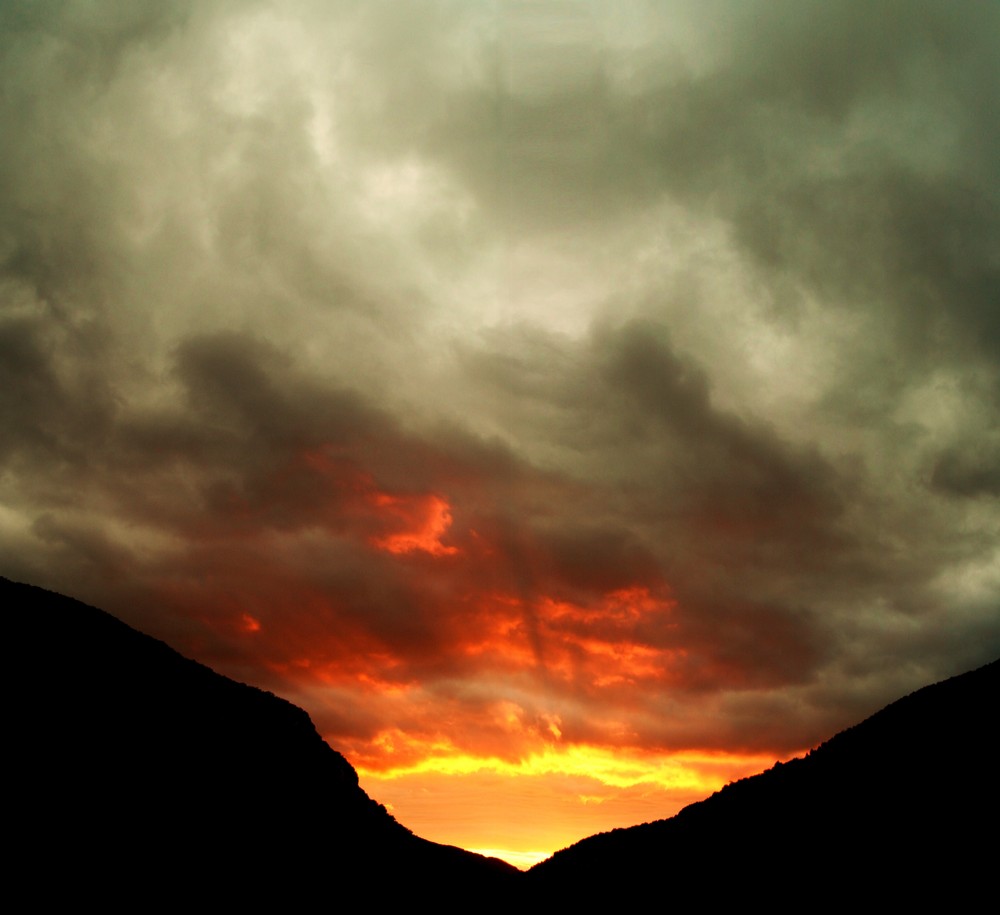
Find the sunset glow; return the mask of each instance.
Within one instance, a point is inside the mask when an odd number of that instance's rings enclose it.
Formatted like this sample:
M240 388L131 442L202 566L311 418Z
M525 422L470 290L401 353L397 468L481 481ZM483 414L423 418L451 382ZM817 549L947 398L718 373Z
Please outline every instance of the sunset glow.
M387 758L387 767L377 770L358 769L360 775L381 780L394 780L420 774L463 775L484 771L514 776L544 776L553 775L590 777L608 788L627 788L644 785L662 790L678 790L708 793L720 786L719 773L754 771L774 760L765 754L739 757L723 754L699 754L691 751L670 755L636 749L581 746L556 747L549 745L523 759L510 761L498 758L476 757L462 754L446 742L421 744L418 761L396 769ZM404 734L378 736L372 743L394 753L400 742L407 742Z
M637 748L567 747L547 746L519 761L464 756L442 744L425 748L428 755L406 768L359 772L366 791L390 804L393 814L422 834L442 842L478 848L492 836L492 854L518 866L535 862L591 833L668 817L688 803L706 797L729 782L768 768L775 760L765 754L657 753Z

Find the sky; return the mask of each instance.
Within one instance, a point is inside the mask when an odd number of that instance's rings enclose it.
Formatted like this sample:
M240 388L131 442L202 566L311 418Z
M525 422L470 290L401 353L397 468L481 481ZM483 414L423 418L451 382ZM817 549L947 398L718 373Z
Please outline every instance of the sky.
M323 2L306 0L0 0L0 575L64 592L101 607L218 670L306 707L322 735L358 768L364 788L418 835L527 862L594 832L664 817L732 780L799 753L910 690L996 658L1000 640L1000 4L911 0L615 0Z

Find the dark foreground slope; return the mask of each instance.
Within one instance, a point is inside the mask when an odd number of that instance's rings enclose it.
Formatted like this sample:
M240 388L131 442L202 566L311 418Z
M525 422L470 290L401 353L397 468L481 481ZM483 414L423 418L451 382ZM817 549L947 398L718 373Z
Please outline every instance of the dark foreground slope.
M8 871L30 891L36 905L91 898L141 909L156 898L234 906L278 905L431 898L446 910L465 906L473 892L503 897L517 872L504 863L416 838L362 791L353 768L321 739L304 711L273 695L220 676L98 610L59 595L0 579L0 604L4 609L8 660L22 676L9 679L8 786L6 833L16 849Z
M527 874L531 895L583 902L602 896L708 906L737 905L752 900L782 911L823 901L862 906L907 904L961 911L993 903L1000 864L1000 844L997 834L1000 794L997 737L1000 726L1000 660L985 667L920 690L896 702L801 758L732 784L706 800L687 807L671 819L590 837L540 863Z
M319 737L306 713L271 694L226 679L93 608L51 593L0 579L8 662L6 835L8 884L30 894L31 909L95 900L106 908L146 910L156 901L198 907L296 910L313 905L380 909L388 902L430 901L437 910L493 909L519 900L531 910L548 903L593 907L603 902L719 907L757 902L783 912L819 901L866 906L930 905L957 912L981 906L994 896L998 851L996 828L1000 799L995 741L1000 701L1000 662L911 694L806 756L734 784L668 820L590 837L522 875L500 862L417 839L360 789L354 769Z

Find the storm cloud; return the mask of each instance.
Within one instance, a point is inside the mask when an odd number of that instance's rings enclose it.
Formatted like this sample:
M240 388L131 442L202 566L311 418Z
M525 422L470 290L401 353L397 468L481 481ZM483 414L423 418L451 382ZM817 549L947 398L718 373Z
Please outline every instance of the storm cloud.
M999 6L972 2L459 3L48 2L0 5L0 574L79 596L229 673L304 703L327 739L373 770L435 750L518 761L544 745L784 755L810 745L904 691L1000 654L1000 127Z

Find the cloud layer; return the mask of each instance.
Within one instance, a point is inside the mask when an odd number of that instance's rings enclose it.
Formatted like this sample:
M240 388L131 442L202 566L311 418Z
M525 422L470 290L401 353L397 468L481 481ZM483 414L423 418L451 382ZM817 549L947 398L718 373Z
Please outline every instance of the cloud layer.
M602 767L603 752L696 773L708 753L739 767L805 748L907 689L995 657L1000 649L1000 306L1000 134L999 8L981 3L319 3L89 3L52 0L0 7L0 573L84 597L225 671L304 703L327 738L371 774L489 770L489 779L558 771L577 779L586 756L603 798L627 789Z

